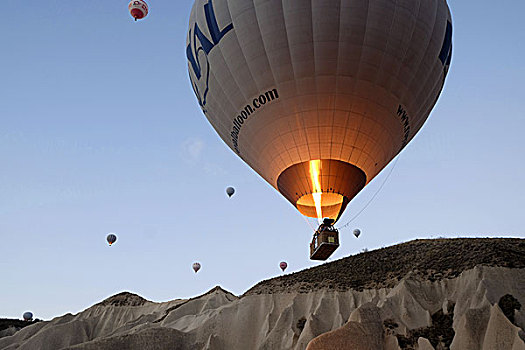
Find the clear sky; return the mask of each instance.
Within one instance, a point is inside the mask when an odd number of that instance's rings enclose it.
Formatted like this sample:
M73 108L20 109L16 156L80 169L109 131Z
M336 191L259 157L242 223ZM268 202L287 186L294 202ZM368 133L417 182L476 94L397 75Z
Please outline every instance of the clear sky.
M47 319L69 312L75 313L117 292L128 290L155 301L195 296L218 285L239 295L260 280L280 275L279 262L286 259L289 273L319 264L308 259L308 244L313 233L305 220L282 196L256 174L221 141L202 114L189 83L184 47L191 0L151 0L148 19L136 23L129 17L126 1L2 0L0 50L0 317L19 317L29 309L39 318ZM331 260L359 252L417 238L439 237L524 236L525 107L525 33L523 21L525 2L513 0L449 1L454 21L454 57L444 90L426 125L402 153L385 186L363 213L341 232L342 245ZM344 224L363 208L383 182L392 164L351 203L340 223ZM108 231L118 234L118 242L109 248L104 240ZM233 199L227 199L224 189L231 184L238 190ZM202 270L195 275L190 267L194 261L202 262ZM361 238L353 238L352 229L361 228Z

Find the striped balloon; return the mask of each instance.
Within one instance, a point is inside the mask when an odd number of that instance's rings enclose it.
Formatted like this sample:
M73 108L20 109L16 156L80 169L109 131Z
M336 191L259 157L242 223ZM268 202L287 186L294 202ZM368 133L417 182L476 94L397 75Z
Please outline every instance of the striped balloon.
M115 234L111 233L109 235L108 233L106 240L107 238L107 241L110 246L116 242L117 238L117 236Z

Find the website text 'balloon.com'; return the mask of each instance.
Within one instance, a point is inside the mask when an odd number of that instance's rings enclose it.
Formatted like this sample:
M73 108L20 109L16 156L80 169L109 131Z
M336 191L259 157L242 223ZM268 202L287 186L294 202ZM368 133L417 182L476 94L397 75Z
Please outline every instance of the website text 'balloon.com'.
M231 133L232 140L234 147L235 151L240 154L238 147L238 139L240 130L245 120L258 109L263 107L266 104L274 100L279 98L278 90L274 88L274 89L266 92L253 99L251 104L246 105L242 111L233 119L233 127Z

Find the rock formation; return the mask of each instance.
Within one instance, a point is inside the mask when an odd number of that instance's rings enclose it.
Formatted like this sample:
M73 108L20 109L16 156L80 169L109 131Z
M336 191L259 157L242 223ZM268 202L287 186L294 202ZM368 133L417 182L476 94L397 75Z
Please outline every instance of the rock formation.
M303 271L261 282L239 298L218 287L201 296L192 299L155 303L130 293L120 293L75 315L70 314L23 328L12 335L0 338L0 349L74 349L78 350L105 349L214 349L221 350L289 349L416 350L446 349L457 350L525 350L525 258L525 239L441 239L437 240L419 240L352 256Z

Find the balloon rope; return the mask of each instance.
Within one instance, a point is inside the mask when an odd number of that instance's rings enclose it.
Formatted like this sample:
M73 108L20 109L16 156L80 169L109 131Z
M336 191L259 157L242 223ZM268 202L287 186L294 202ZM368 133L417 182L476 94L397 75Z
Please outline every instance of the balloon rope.
M345 228L359 216L371 203L382 189L392 173L400 157L399 156L395 159L394 163L389 172L385 178L383 182L376 192L361 210L351 219L344 225L338 228L341 229Z
M316 230L310 223L306 217L306 216L301 215L309 226L310 226L310 228L314 231Z

